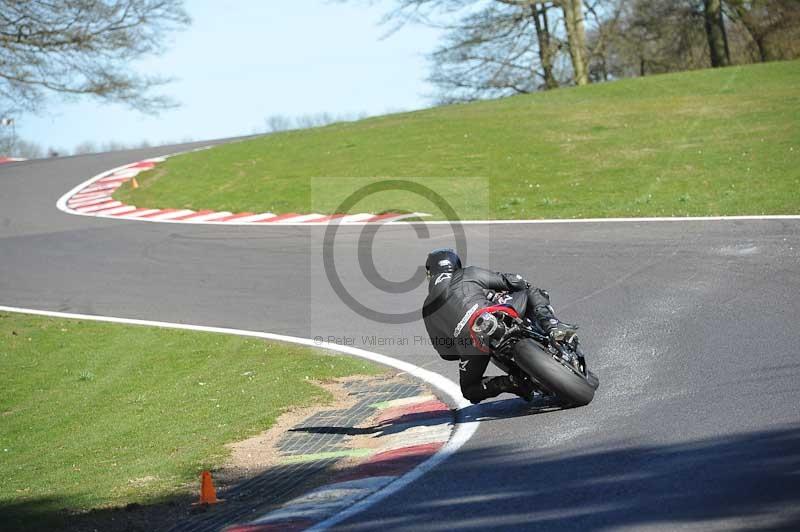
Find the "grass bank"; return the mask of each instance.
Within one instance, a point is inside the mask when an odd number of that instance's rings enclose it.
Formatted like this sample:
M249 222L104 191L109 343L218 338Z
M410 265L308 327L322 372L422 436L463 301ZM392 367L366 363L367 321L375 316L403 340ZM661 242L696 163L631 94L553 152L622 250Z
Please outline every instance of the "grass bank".
M128 203L145 206L260 212L334 212L345 197L360 186L388 178L420 178L449 200L461 218L549 218L643 216L766 214L800 214L800 62L792 61L649 77L388 116L315 129L281 133L174 158L141 177L139 189L122 188L115 196ZM351 208L350 212L401 210L430 212L441 218L443 214L415 192L373 194Z
M64 509L74 512L161 500L185 488L187 482L195 486L200 471L221 464L227 455L223 445L264 431L286 408L327 402L329 393L309 381L381 372L377 366L352 358L322 355L301 347L224 335L55 319L0 313L0 522L9 529L55 519L53 526L63 525Z

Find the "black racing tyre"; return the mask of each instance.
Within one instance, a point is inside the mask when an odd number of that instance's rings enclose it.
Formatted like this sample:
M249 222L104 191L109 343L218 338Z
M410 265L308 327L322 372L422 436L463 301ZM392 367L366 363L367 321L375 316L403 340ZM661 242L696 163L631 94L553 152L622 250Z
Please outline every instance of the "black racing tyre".
M530 339L522 339L514 347L514 358L519 367L547 390L555 395L564 406L574 407L588 405L593 399L595 391L599 385L599 381L593 373L589 372L589 378L584 378L554 359L552 355Z

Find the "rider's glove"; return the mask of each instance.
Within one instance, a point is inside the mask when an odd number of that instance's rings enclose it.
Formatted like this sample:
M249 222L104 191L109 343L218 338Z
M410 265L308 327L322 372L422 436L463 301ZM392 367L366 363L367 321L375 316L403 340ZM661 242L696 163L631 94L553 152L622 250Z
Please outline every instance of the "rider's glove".
M513 291L519 291L528 289L530 285L521 275L517 274L505 274L504 276L505 280L509 287Z

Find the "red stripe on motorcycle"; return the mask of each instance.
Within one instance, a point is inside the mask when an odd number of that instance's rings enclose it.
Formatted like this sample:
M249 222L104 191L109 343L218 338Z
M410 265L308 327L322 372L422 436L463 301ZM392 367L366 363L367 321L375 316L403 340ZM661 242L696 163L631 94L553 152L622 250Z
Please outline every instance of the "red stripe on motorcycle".
M470 337L474 346L482 352L490 352L490 349L486 348L480 341L472 329L472 327L478 316L484 313L489 312L489 313L500 312L507 314L515 318L519 318L518 314L514 308L506 305L496 305L477 309L471 316L468 322L468 325L470 333Z

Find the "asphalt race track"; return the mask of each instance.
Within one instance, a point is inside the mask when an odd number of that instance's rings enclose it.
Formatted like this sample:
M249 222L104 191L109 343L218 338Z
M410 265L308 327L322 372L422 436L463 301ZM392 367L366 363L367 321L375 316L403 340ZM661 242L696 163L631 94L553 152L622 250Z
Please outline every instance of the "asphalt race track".
M583 343L602 385L590 407L545 413L509 397L462 412L465 419L483 419L477 433L453 458L409 487L338 526L341 530L408 529L675 530L800 529L800 256L800 220L729 221L466 226L469 262L520 273L549 290L561 318L581 324ZM7 164L0 167L0 305L259 330L305 337L328 336L417 364L457 380L457 364L440 361L430 346L419 344L425 330L420 321L404 324L381 323L356 314L335 295L321 264L324 227L222 227L177 225L97 219L67 215L54 208L62 193L97 173L125 163L176 151L175 147ZM391 281L405 280L423 262L427 250L454 242L449 226L430 226L428 238L420 238L407 224L381 227L375 236L376 270ZM381 312L408 312L420 307L425 287L392 295L365 280L357 258L362 227L340 228L334 255L342 283L359 302Z

